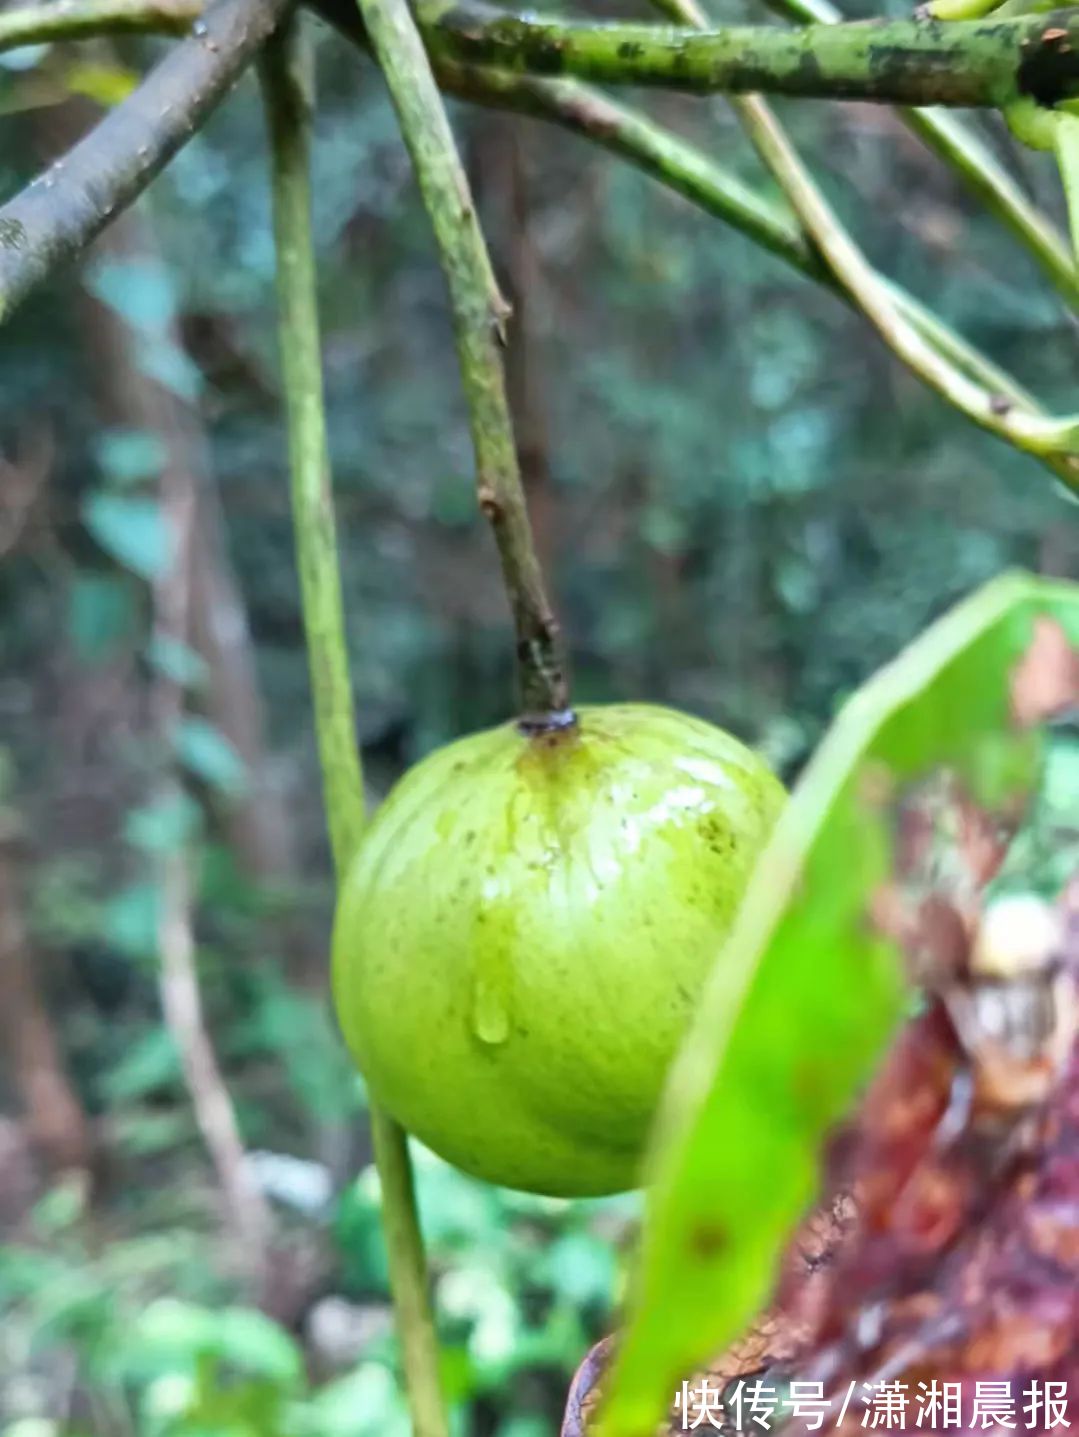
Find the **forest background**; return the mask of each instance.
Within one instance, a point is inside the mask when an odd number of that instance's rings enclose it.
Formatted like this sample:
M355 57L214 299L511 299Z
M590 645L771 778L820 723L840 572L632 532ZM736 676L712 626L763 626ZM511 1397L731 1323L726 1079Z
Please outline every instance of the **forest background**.
M131 212L11 319L0 343L0 1421L5 1437L178 1433L359 1437L404 1432L363 1096L326 1009L326 943L332 900L292 543L275 330L268 168L257 88L251 75ZM748 738L792 779L845 695L958 596L1010 564L1075 577L1079 564L1075 511L1033 460L972 428L900 367L856 311L630 168L533 120L452 108L498 275L517 312L507 359L509 389L539 544L566 627L578 701L652 699L704 715ZM314 21L319 69L313 176L327 393L359 731L372 802L410 762L446 739L507 718L512 690L503 598L490 537L476 519L469 446L442 277L408 162L378 73L340 38ZM637 1199L568 1204L485 1189L421 1152L417 1172L446 1350L444 1376L461 1432L529 1437L552 1430L572 1367L610 1319ZM804 155L874 262L1061 411L1071 410L1079 333L1031 261L888 110L779 102ZM131 38L0 54L0 184L12 194L123 96L166 42ZM199 854L189 899L198 981L196 1011L159 963L162 856L182 836ZM758 164L723 102L653 95L649 111L767 192ZM170 643L160 624L168 513L179 504L195 515L189 644ZM994 117L971 120L1044 210L1061 216L1059 183L1049 163L1018 148ZM187 694L175 748L185 791L161 803L162 693ZM227 1087L238 1129L214 1135L184 1048L210 1053L201 1081ZM239 1230L259 1249L239 1260Z

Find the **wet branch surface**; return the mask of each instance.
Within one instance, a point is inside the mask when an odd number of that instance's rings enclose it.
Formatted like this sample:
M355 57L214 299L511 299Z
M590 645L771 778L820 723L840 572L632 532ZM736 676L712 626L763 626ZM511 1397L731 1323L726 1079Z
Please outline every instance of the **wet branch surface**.
M921 20L850 22L791 30L773 26L730 26L702 31L650 24L588 23L506 14L477 0L424 10L423 35L433 58L451 58L530 74L570 76L617 84L648 85L700 93L772 93L807 98L839 98L908 105L1000 106L1026 94L1047 106L1079 93L1079 19L1071 9L1017 20L943 23ZM336 0L319 0L319 7L328 17L336 12Z

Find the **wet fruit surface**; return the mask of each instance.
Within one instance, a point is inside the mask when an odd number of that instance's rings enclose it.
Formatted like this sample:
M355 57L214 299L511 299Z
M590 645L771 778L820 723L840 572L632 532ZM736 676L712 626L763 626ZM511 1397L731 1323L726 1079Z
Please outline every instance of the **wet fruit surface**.
M575 729L528 738L512 724L465 738L432 754L404 777L372 822L341 896L334 938L334 993L342 1028L376 1100L441 1156L492 1182L560 1195L600 1194L631 1186L665 1073L735 912L750 869L783 800L783 789L757 756L729 735L697 719L651 705L581 708Z

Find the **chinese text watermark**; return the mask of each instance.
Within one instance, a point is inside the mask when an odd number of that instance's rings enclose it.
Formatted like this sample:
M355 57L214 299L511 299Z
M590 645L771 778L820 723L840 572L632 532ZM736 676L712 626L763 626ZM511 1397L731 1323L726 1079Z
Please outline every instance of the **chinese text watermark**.
M808 1430L835 1429L857 1419L862 1428L894 1431L907 1429L985 1431L998 1428L1040 1432L1071 1427L1066 1383L1059 1381L1031 1381L1017 1385L1008 1380L953 1381L849 1383L845 1391L826 1396L822 1382L769 1383L758 1379L740 1380L728 1388L706 1377L683 1384L675 1399L675 1409L681 1416L681 1430L708 1428L748 1432L782 1426L789 1419L798 1419Z

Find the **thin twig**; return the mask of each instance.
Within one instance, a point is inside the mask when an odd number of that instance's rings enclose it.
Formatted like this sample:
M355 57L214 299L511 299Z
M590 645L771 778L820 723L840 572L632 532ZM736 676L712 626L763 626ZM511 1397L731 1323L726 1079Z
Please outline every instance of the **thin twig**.
M784 128L761 95L733 96L731 103L744 128L803 225L805 234L830 268L832 279L873 325L898 358L934 390L975 422L1013 444L1038 455L1070 486L1079 486L1079 458L1058 453L1060 449L1075 449L1079 431L1079 416L1061 421L1040 414L1025 394L972 382L965 347L951 345L952 331L925 324L917 311L912 313L905 296L873 269L827 203L807 168L803 165ZM684 23L703 30L708 19L696 0L656 0L658 6ZM1044 442L1050 433L1055 437L1047 450Z
M343 881L364 829L365 805L351 691L325 420L315 266L310 214L310 82L294 23L265 48L261 72L271 144L281 348L287 406L295 536L327 819L338 883ZM444 1437L447 1432L438 1374L438 1356L406 1134L373 1104L370 1117L382 1194L382 1214L408 1395L417 1437Z
M248 1166L233 1104L206 1025L197 970L193 923L192 855L182 842L163 851L157 861L160 902L157 930L160 965L159 989L166 1026L176 1045L199 1132L210 1156L224 1199L228 1226L244 1270L260 1290L263 1286L271 1227L268 1209ZM191 553L197 497L191 473L185 466L166 465L161 476L161 508L170 530L170 559L153 585L155 636L163 642L184 645L189 639ZM154 684L153 708L156 730L166 757L156 802L163 807L180 803L183 791L170 753L186 705L182 685L169 674L160 673Z
M1070 487L1079 489L1079 416L1049 418L1019 408L1003 396L983 388L961 373L911 324L849 235L845 232L778 123L766 110L756 114L750 135L761 157L780 183L806 231L829 264L837 278L896 355L931 388L978 425L1037 457L1054 460L1055 471Z
M997 217L1024 246L1072 307L1079 307L1079 274L1066 240L1051 220L1032 203L1013 177L999 163L982 139L958 116L936 109L899 109L899 118L961 177L989 211ZM765 0L770 8L803 24L835 24L843 22L843 13L828 0Z
M441 84L453 93L482 104L511 109L553 121L612 150L710 214L724 220L804 274L831 289L855 308L861 307L785 208L757 194L704 153L643 115L578 82L535 78L443 61L437 69ZM998 407L1005 402L1014 412L1047 419L1044 409L1012 375L999 367L914 297L878 272L871 270L880 294L887 297L898 313L954 369L979 385ZM1041 456L1048 467L1068 484L1075 484L1070 460Z
M756 243L817 282L829 283L829 273L788 210L756 191L705 153L642 113L581 82L520 75L446 60L438 62L435 73L443 90L481 105L521 112L556 123L630 162L697 206L734 227Z
M363 783L350 679L325 417L315 258L310 230L309 143L310 109L291 39L267 47L261 72L273 162L274 223L281 342L280 349L288 416L288 437L296 547L314 712L332 852L339 877L343 877L360 841L365 822Z
M258 1290L263 1290L270 1228L269 1214L246 1159L234 1108L207 1029L198 980L192 922L191 855L181 849L165 853L159 861L160 907L158 942L161 967L159 987L166 1026L176 1045L198 1128L209 1155L224 1198L229 1231L243 1268ZM175 802L180 788L170 781L159 789L159 802Z
M119 211L131 203L199 127L273 29L290 0L214 0L190 37L178 44L123 103L107 115L76 147L0 209L0 320L5 319L32 288L66 260L80 252Z
M529 729L564 725L571 721L559 634L533 542L505 390L501 351L502 331L508 311L498 289L450 127L422 41L405 0L359 0L369 40L382 67L433 228L450 293L460 366L475 454L479 504L493 528L516 629L522 725Z

